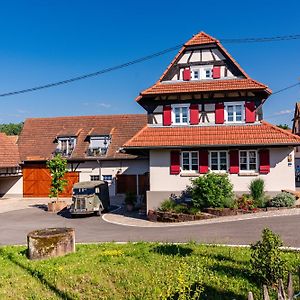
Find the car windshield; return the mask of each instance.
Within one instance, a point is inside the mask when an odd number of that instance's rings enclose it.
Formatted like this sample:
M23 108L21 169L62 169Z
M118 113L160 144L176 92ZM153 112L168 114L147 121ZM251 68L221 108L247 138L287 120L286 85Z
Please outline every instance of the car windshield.
M73 194L76 195L90 195L95 193L95 190L92 188L76 188L78 189L74 189Z

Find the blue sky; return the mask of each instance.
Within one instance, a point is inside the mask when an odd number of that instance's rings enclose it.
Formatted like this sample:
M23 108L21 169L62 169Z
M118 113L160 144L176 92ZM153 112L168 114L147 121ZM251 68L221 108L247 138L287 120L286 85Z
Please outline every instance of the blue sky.
M61 80L119 64L183 43L193 35L202 30L217 38L236 38L274 36L293 34L300 34L300 2L295 0L286 2L280 1L217 1L101 1L31 0L15 1L0 1L1 16L0 21L0 93L12 91ZM51 116L131 113L142 113L143 111L134 100L140 91L152 85L160 76L176 53L175 51L146 62L89 79L50 89L14 96L1 98L0 123L21 121L29 117L46 117ZM224 44L225 47L241 65L251 77L268 85L275 91L297 82L300 77L300 40L280 42L244 44ZM264 107L264 112L267 120L273 123L290 123L295 102L300 100L300 86L269 98Z

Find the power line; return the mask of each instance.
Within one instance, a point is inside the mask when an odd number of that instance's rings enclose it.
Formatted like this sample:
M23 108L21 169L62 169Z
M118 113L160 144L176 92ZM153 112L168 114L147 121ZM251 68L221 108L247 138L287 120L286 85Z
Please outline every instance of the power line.
M163 50L140 58L118 65L100 70L95 72L82 75L64 80L46 84L34 87L0 94L0 97L4 97L16 95L25 93L32 92L39 90L58 86L89 78L97 76L113 71L146 61L165 54L173 51L177 50L182 47L182 43L178 45L174 46ZM293 40L300 39L300 33L295 35L290 35L270 37L254 38L225 39L219 39L223 43L240 43L267 42L280 41ZM289 86L283 90L290 88ZM273 94L280 92L279 90Z
M281 89L274 92L273 92L271 96L273 96L274 95L282 92L297 86L300 85L300 82L294 84Z

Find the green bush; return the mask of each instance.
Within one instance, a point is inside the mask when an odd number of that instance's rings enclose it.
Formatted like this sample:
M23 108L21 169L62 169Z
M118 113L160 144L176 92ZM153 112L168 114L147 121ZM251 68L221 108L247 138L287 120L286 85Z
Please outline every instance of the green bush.
M296 200L295 196L289 193L285 192L280 192L282 193L277 194L274 198L269 201L268 205L272 207L290 207L294 206Z
M176 206L176 202L170 199L167 199L163 201L158 209L160 211L165 212L169 211L173 211L175 206Z
M125 196L125 204L131 205L135 205L136 201L137 203L137 198L135 193L131 192L127 192Z
M249 210L253 210L255 208L254 201L251 195L247 194L243 194L243 195L237 198L235 203L237 208L240 209L248 211Z
M259 178L256 179L252 180L249 187L250 193L254 203L253 202L254 206L259 207L265 207L267 202L266 200L264 188L265 188L265 183L263 179Z
M282 251L279 249L283 244L279 236L271 231L270 229L266 228L262 231L262 240L251 246L251 258L250 262L253 276L261 284L265 284L269 286L276 284L280 278L284 278L286 274L287 270L287 266L286 262L282 259Z
M234 201L233 186L229 180L228 175L226 174L207 173L203 176L201 176L192 181L192 199L194 207L201 209L210 207L217 208L233 207Z

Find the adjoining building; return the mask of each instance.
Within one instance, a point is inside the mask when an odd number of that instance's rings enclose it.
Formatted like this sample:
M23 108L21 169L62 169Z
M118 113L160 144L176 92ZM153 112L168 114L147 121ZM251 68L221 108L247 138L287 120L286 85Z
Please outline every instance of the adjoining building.
M51 178L45 162L57 153L59 153L68 160L68 171L66 177L69 183L61 197L69 197L74 183L81 181L105 180L109 183L110 195L120 193L133 192L141 195L148 189L149 169L148 158L142 155L138 156L119 152L118 150L124 143L146 125L146 115L133 114L123 115L109 115L87 116L44 118L33 118L25 120L24 126L18 141L20 160L23 176L23 185L18 192L26 197L48 197Z
M128 153L134 154L149 153L150 189L147 194L147 209L155 208L172 193L179 193L189 185L191 179L211 171L222 173L228 173L236 193L246 192L251 181L255 178L260 177L264 179L268 193L272 194L284 189L295 190L294 169L294 146L300 146L300 138L289 132L263 121L263 105L272 92L266 85L252 79L223 47L219 41L203 32L196 35L185 44L160 78L154 85L140 93L136 100L147 112L148 124L133 137L123 145L123 149Z

